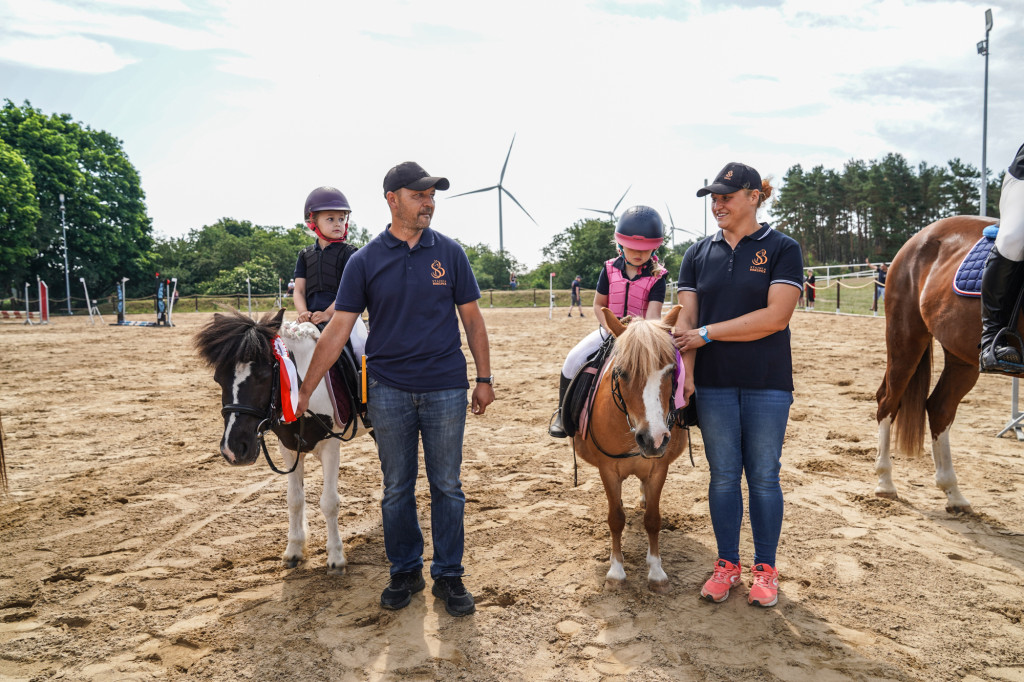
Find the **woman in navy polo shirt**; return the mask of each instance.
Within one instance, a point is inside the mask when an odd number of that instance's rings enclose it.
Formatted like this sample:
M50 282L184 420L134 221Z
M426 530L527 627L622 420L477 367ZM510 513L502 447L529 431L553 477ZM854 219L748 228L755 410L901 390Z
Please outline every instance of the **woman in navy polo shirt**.
M712 194L712 214L721 230L691 246L684 255L679 274L679 301L684 307L674 334L686 367L686 396L695 393L699 422L710 470L709 505L718 553L712 577L703 585L701 596L715 602L724 601L741 577L739 539L743 513L742 476L746 475L754 553L748 603L766 607L776 604L779 579L775 563L783 515L783 497L779 479L782 447L793 393L789 322L798 301L803 282L801 249L796 241L757 221L756 213L773 189L752 166L729 162L710 185L697 191L697 197Z

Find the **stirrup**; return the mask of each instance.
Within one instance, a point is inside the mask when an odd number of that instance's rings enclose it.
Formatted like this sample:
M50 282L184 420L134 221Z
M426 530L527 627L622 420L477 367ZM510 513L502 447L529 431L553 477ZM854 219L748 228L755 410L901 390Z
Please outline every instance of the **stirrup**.
M557 438L567 438L568 434L565 430L561 420L561 407L552 416L552 417L549 421L549 436Z
M982 373L993 373L1024 374L1024 362L1021 361L1024 356L1024 341L1016 331L1004 328L999 331L988 345L982 348L979 360L979 368ZM1008 354L1012 359L1006 357Z

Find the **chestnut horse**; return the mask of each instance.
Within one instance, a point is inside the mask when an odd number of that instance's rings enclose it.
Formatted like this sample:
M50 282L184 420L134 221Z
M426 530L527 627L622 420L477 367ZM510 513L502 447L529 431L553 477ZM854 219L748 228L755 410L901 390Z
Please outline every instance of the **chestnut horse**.
M910 455L920 455L923 450L925 413L930 426L936 485L947 494L947 511L970 511L970 502L960 493L952 461L949 434L960 401L974 386L979 376L979 347L981 332L980 300L976 297L965 297L954 292L952 284L956 271L966 255L982 236L982 229L996 221L986 217L958 216L939 220L924 228L905 243L892 261L886 282L885 295L887 364L884 378L876 394L879 443L875 471L879 477L875 495L896 500L897 492L891 477L890 434L895 440L896 449ZM938 341L944 351L944 366L938 381L929 396L933 338Z
M669 466L680 455L687 443L688 433L674 418L673 389L677 355L669 333L683 307L675 306L662 323L634 318L625 326L606 308L601 309L608 327L616 338L614 349L596 390L586 432L578 432L573 439L574 447L582 459L598 468L609 504L608 521L612 539L611 565L606 577L606 588L616 589L624 583L626 577L620 539L626 522L621 498L622 482L632 474L642 481L645 528L650 542L647 556L649 589L656 592L666 592L669 586L668 577L662 568L658 541L661 524L660 499Z

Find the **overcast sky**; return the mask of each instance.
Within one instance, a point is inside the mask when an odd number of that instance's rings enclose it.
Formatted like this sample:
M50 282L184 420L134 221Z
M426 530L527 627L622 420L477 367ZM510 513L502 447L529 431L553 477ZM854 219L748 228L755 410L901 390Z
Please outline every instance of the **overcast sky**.
M845 161L901 153L912 163L942 164L956 157L980 167L984 66L975 44L985 37L984 10L993 9L989 85L988 166L999 171L1024 140L1024 1L850 0L841 3L818 0L521 0L499 3L478 0L282 2L247 0L0 0L0 97L72 118L118 136L141 177L156 235L178 236L227 216L266 225L294 225L308 191L324 183L341 188L351 201L354 221L375 234L390 220L381 187L387 169L409 159L451 180L451 191L440 194L433 227L465 242L498 245L497 193L446 198L496 183L511 140L516 136L504 184L539 223L535 226L510 200L504 200L504 247L528 267L538 265L551 238L593 209L610 209L631 185L621 207L646 203L665 215L667 203L677 226L704 233L704 204L694 192L728 161L743 161L778 180L793 164L841 169Z

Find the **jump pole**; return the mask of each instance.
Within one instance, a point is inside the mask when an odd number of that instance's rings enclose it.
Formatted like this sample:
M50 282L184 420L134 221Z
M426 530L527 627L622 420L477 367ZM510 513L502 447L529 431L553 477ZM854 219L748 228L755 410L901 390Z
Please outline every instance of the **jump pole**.
M552 319L555 299L553 292L553 279L555 275L556 277L556 272L551 272L549 278L549 320Z
M248 313L251 319L252 317L252 310L251 289L251 285L250 278L247 276L246 280L247 284L247 291Z
M25 283L25 311L26 319L24 323L30 325L34 324L31 318L29 295L29 283Z
M169 298L168 307L167 326L173 326L172 317L178 280L175 276L168 281L174 287L168 286Z
M95 307L91 301L84 277L79 277L80 281L83 287L90 320L90 324L95 324L93 308ZM95 312L98 316L98 307Z

